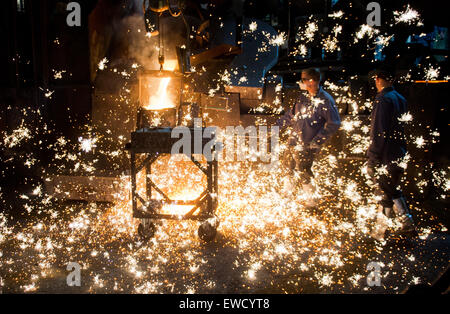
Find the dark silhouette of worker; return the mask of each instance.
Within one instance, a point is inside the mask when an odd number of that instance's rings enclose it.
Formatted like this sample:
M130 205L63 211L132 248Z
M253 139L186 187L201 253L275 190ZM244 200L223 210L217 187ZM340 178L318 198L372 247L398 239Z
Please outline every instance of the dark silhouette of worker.
M290 190L291 194L300 183L305 194L306 206L311 207L316 205L316 199L314 195L316 191L313 180L314 175L311 169L314 161L320 150L323 143L329 139L339 128L341 123L339 113L334 100L320 85L321 77L320 69L315 68L309 68L302 71L301 76L300 88L307 91L307 95L301 95L292 108L288 111L277 121L277 125L281 128L282 133L287 133L288 143L288 147L286 155L284 159L290 174L284 188L285 193ZM289 178L294 178L293 183Z
M387 226L385 217L391 218L395 215L400 222L401 226L400 232L408 233L414 230L414 224L404 197L399 186L403 170L399 165L399 161L406 155L406 141L403 122L401 116L407 113L407 103L404 97L397 92L393 86L393 76L388 70L375 70L369 75L374 80L378 92L373 105L373 110L371 114L370 145L368 149L367 155L369 159L368 166L368 172L382 193L376 225L371 234L376 240L383 240Z

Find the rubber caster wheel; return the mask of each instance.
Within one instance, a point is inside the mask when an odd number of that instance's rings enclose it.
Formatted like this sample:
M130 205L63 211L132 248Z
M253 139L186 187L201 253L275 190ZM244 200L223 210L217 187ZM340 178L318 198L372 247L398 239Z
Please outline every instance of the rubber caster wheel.
M205 242L211 242L215 237L217 233L217 231L218 221L216 220L210 221L212 220L207 220L200 225L198 231L198 235L201 240Z
M147 241L155 235L156 231L156 225L152 222L146 222L144 221L138 225L138 229L137 231L139 236L143 241Z

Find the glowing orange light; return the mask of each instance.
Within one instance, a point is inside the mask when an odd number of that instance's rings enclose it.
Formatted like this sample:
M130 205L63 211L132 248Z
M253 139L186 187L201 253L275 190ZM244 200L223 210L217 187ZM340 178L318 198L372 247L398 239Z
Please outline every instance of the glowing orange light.
M171 108L175 108L176 106L171 100L169 96L168 95L167 89L168 85L170 82L171 78L167 77L161 79L158 89L156 93L149 96L149 100L147 105L143 106L144 109L149 110L159 110Z
M447 83L450 81L446 80L417 80L413 82L418 83L435 83L433 84L440 83Z

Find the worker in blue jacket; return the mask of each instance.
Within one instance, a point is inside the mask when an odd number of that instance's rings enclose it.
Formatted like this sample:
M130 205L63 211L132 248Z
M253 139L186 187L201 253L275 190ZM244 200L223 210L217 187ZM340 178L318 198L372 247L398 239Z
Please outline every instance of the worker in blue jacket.
M314 196L315 188L312 181L313 173L311 169L315 158L318 154L322 145L339 129L341 123L339 113L334 100L320 85L321 77L320 69L315 68L310 68L302 71L301 76L300 88L308 91L307 95L301 95L293 107L284 114L277 122L282 131L288 133L288 139L287 162L291 175L295 175L294 170L300 171L301 175L298 180L307 196L306 199L306 206L315 206L315 200ZM284 188L293 191L293 186Z
M383 197L380 203L380 213L390 218L395 214L400 221L402 232L414 231L414 224L401 190L399 186L403 170L399 165L399 163L406 153L406 141L404 129L404 123L400 117L408 112L407 103L404 97L397 92L393 86L393 77L388 71L382 70L375 70L371 75L374 80L378 93L373 104L373 110L371 114L370 143L367 154L369 159L368 166L368 172L374 179L380 190L382 191ZM372 232L372 236L380 240L384 238L386 227L377 218L377 224Z

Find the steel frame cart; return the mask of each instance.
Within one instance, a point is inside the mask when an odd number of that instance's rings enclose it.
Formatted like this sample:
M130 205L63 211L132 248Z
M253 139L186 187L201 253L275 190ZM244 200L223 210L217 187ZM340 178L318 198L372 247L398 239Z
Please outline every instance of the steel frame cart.
M217 199L218 195L218 163L217 158L207 158L206 167L192 155L188 156L191 160L207 177L207 187L195 200L189 201L170 199L151 179L151 166L159 157L165 154L170 154L172 147L179 139L171 137L172 128L155 128L149 129L145 128L131 133L131 141L125 148L130 151L131 158L131 197L132 201L133 217L142 220L138 227L138 234L142 239L146 241L153 237L156 231L156 226L154 221L158 219L167 219L182 220L189 219L202 221L198 230L198 234L201 239L206 242L210 242L214 239L217 232L218 220L215 214L218 203ZM158 212L164 204L189 205L194 206L184 215L163 214ZM139 195L137 188L136 178L138 173L145 169L145 196ZM153 190L162 196L162 200L152 199ZM190 128L192 143L191 147L193 152L194 144L194 129ZM205 145L210 139L202 139L202 152ZM138 156L144 155L143 159ZM211 155L214 156L214 150Z

